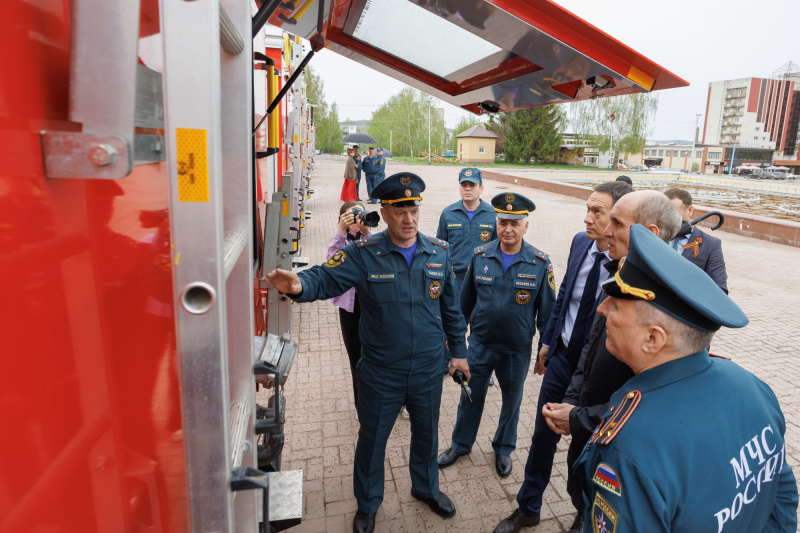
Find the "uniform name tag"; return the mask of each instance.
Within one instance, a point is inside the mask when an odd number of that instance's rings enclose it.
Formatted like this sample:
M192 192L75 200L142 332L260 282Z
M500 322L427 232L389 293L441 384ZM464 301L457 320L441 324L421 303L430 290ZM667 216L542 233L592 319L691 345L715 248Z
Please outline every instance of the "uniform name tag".
M396 275L395 271L390 273L369 273L368 277L369 281L376 282L396 282Z
M428 277L439 279L444 279L445 275L444 270L438 270L440 271L434 270L426 269L425 272Z
M462 227L462 224L448 224L447 227L450 228Z
M494 226L489 224L479 224L479 227L482 228L494 229Z
M489 276L477 274L476 273L475 278L476 283L485 284L493 284L494 280L494 276Z
M515 279L514 282L513 286L516 288L535 288L536 286L536 282L532 280L522 279Z

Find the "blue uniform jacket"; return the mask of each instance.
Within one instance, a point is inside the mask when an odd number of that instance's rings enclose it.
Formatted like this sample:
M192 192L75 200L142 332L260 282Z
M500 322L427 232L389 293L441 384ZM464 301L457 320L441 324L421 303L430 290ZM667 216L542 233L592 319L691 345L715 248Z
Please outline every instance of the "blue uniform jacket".
M493 207L488 203L481 200L471 222L463 206L463 201L459 201L445 208L441 213L436 237L446 241L450 244L450 249L454 272L461 277L466 271L472 257L475 247L485 244L496 239L496 214Z
M371 157L367 155L368 156L364 156L362 163L362 170L367 174L379 174L382 168L380 162L384 158L379 158L379 156L375 155ZM385 159L384 164L385 166Z
M791 469L786 462L785 423L777 398L766 384L731 361L709 356L708 352L702 351L647 370L633 377L611 397L611 406L573 467L583 483L587 527L613 532L787 532L796 530L797 486Z
M546 364L555 352L555 344L564 327L564 323L568 313L569 306L578 273L593 241L587 237L586 232L580 232L574 236L569 252L567 269L560 285L555 305L550 319L542 336L542 344L549 347L554 347L548 353Z
M351 156L356 164L356 171L360 173L362 169L362 162L363 158L360 153L356 155Z
M362 358L366 361L391 370L412 373L432 371L443 364L445 340L453 357L466 358L466 324L458 306L455 277L452 273L447 243L418 233L416 249L411 269L385 230L364 240L351 243L335 254L325 263L299 273L304 291L295 298L298 302L306 302L338 296L352 287L356 287L361 309L359 332L362 344Z
M379 175L383 178L385 178L385 173L386 161L384 157L382 156L376 156L377 158L377 165L379 169Z
M461 309L471 328L470 333L479 343L490 346L499 351L513 353L530 352L532 339L538 327L540 335L549 319L555 298L555 289L552 279L552 266L548 257L523 240L522 248L504 274L499 240L475 249L461 293Z

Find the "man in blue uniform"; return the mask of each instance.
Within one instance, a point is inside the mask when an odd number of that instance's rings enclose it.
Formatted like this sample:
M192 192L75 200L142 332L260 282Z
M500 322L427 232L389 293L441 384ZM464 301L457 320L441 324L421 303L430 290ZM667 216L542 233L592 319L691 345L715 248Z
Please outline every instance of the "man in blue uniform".
M482 176L481 171L476 168L463 168L459 174L459 189L461 200L446 207L441 213L436 237L446 241L450 244L451 258L459 289L463 284L466 272L473 255L473 250L478 246L483 245L498 238L495 226L495 211L489 204L480 198L483 191Z
M373 190L376 186L381 169L380 164L379 157L375 155L375 151L373 147L369 147L367 156L362 160L362 169L365 175L369 200L368 203L377 203L377 201L372 195Z
M362 343L362 355L358 367L358 416L361 423L354 464L354 493L358 503L353 529L358 533L373 531L376 513L383 500L385 447L397 415L404 403L409 411L412 432L409 462L413 496L426 503L439 515L449 518L455 514L455 507L448 497L439 491L436 455L438 448L438 424L442 389L443 353L446 340L452 356L451 373L460 369L469 377L465 343L466 325L461 313L447 243L418 233L419 207L425 185L421 178L412 173L400 173L389 177L375 188L372 195L382 201L381 214L388 227L385 231L349 245L335 254L324 264L299 273L276 270L266 276L274 287L301 303L330 298L356 286L361 312L359 332Z
M386 160L383 154L383 150L380 146L377 150L378 165L379 169L379 174L375 183L375 186L386 178L385 170L386 164Z
M609 296L597 309L606 319L608 350L633 370L634 376L611 396L610 407L576 462L575 471L582 478L586 531L716 532L796 532L798 496L795 478L786 460L785 421L777 398L766 384L728 359L710 356L706 349L719 327L744 327L748 321L742 310L701 270L681 257L641 225L631 226L629 251L616 274L602 285Z
M353 159L356 164L357 181L356 185L357 195L357 199L361 201L360 194L360 185L362 169L362 157L359 150L360 150L359 145L354 145L353 149L354 151L353 155Z
M525 380L531 362L531 342L537 328L541 334L549 319L555 298L552 267L549 257L523 240L529 224L528 214L535 209L535 204L521 194L501 193L492 199L496 214L498 240L475 248L461 292L462 311L471 326L469 341L468 360L472 375L470 383L473 392L471 402L463 397L459 403L457 419L452 435L451 447L438 457L439 468L450 466L462 455L469 453L475 441L482 416L489 377L495 372L501 389L502 403L498 426L492 443L495 454L495 467L499 477L506 477L511 473L512 465L509 455L516 448L517 428Z

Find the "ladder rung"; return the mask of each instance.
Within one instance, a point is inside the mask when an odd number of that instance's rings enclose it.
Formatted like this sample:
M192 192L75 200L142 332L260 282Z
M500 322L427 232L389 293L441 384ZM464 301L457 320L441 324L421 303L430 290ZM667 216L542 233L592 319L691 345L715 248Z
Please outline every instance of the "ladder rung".
M232 55L236 55L240 53L244 50L244 41L230 19L221 4L219 7L220 33L220 43L225 51Z
M227 279L243 250L245 250L247 242L247 233L243 230L233 230L226 234L224 241L224 257L225 279Z
M246 437L247 429L250 418L250 407L246 399L241 399L231 405L230 410L230 428L231 450L231 461L234 469L241 466L244 450L244 444Z

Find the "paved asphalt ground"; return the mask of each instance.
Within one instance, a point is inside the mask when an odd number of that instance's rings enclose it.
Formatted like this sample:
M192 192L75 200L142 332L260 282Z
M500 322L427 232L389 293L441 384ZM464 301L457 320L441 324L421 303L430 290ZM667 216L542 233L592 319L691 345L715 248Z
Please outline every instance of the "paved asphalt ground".
M327 301L293 306L293 334L301 347L285 388L287 440L283 454L283 468L304 470L304 521L293 532L349 532L357 506L352 491L354 450L359 426L353 401L347 356L341 339L337 308ZM713 342L713 352L728 356L769 384L779 399L787 421L786 439L789 463L800 480L800 316L799 249L721 232L714 233L723 240L731 297L743 308L751 322L745 329L719 331ZM523 478L541 378L533 373L531 364L521 411L517 450L512 454L513 472L506 480L495 475L491 439L497 424L501 401L499 387L490 387L478 438L471 454L439 473L441 490L454 500L458 512L454 518L442 519L411 497L408 468L409 422L399 417L387 445L385 469L385 500L377 515L377 532L491 532L498 522L516 508L515 496ZM585 205L578 199L521 187L517 190L537 203L526 240L552 257L557 285L565 272L570 241L575 233L582 230ZM309 257L312 265L323 262L326 250L335 229L345 161L343 157L317 156L312 182L315 193L308 202L313 217L307 221L302 240L302 255ZM421 175L428 185L421 210L420 231L434 236L442 208L458 200L457 168L420 166L388 162L387 175L407 169ZM524 531L547 532L567 531L575 515L566 490L566 453L569 439L561 439L550 484L545 493L541 525ZM439 451L448 448L459 399L459 387L448 378L444 381L439 430ZM511 190L504 184L486 180L483 198L489 200L497 193ZM362 199L367 193L362 179Z

